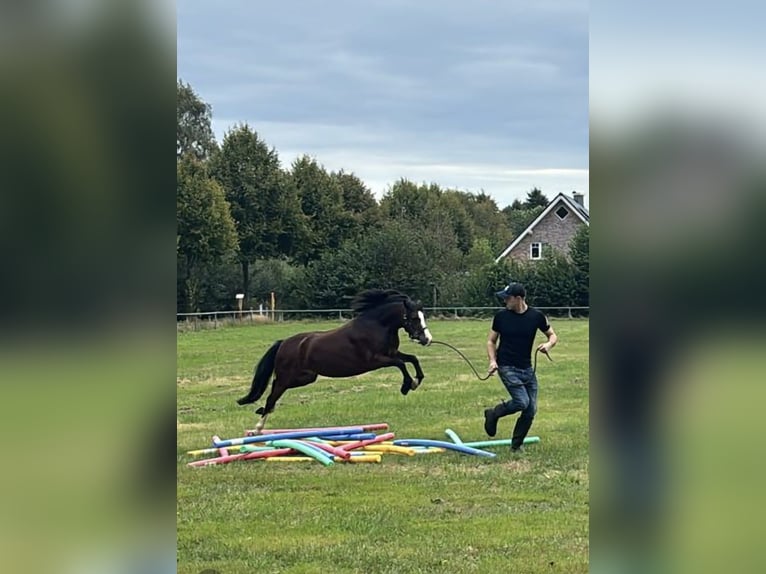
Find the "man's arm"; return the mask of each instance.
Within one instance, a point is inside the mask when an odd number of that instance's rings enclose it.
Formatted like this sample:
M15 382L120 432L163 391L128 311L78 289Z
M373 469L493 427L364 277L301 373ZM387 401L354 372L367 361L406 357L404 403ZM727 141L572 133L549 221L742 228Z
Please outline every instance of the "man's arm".
M488 374L494 373L497 369L496 354L497 344L499 333L494 331L495 330L490 329L487 342L487 354L489 361Z

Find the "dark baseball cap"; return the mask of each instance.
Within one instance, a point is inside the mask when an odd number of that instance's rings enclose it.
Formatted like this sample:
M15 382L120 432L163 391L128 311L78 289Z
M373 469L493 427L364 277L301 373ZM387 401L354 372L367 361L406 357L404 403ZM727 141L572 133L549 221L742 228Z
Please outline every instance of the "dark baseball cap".
M510 282L504 289L495 293L499 299L504 300L512 296L517 296L526 297L526 292L525 287L520 283L514 282Z

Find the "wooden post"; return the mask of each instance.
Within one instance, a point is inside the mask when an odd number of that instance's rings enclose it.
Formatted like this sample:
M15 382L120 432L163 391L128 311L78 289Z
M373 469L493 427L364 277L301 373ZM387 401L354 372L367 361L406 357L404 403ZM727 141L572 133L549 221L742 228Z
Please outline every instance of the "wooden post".
M242 314L243 308L244 294L240 293L236 294L236 299L238 304L239 314L239 320L242 321Z
M271 303L272 317L272 321L275 321L275 293L271 291Z

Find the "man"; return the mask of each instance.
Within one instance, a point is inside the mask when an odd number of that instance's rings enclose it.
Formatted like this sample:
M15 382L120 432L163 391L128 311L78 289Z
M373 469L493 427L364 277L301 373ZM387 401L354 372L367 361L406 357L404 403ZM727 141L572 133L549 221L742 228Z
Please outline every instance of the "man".
M537 410L538 383L530 360L537 329L546 335L548 341L537 346L537 350L546 354L557 344L557 336L542 312L526 303L526 290L522 284L513 282L495 294L504 302L505 308L494 316L487 343L487 352L489 360L488 373L498 372L501 380L511 397L510 401L502 402L493 408L485 409L484 414L485 419L484 426L488 435L492 437L496 435L498 419L507 415L521 412L513 430L511 450L515 452L522 450L523 441L530 429Z

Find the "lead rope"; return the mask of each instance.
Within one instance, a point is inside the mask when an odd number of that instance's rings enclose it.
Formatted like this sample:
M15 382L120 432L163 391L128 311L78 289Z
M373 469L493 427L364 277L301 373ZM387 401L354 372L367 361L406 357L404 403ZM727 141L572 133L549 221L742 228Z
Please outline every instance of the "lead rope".
M450 348L456 352L466 361L477 377L480 381L484 381L490 378L494 373L488 373L485 377L481 377L468 358L459 350L453 346L447 343L439 341L433 340L432 339L431 344L437 343L446 346ZM540 351L539 349L536 349L534 356L534 363L533 372L536 372L537 360L537 356ZM549 353L545 352L546 357L551 361L553 361Z

